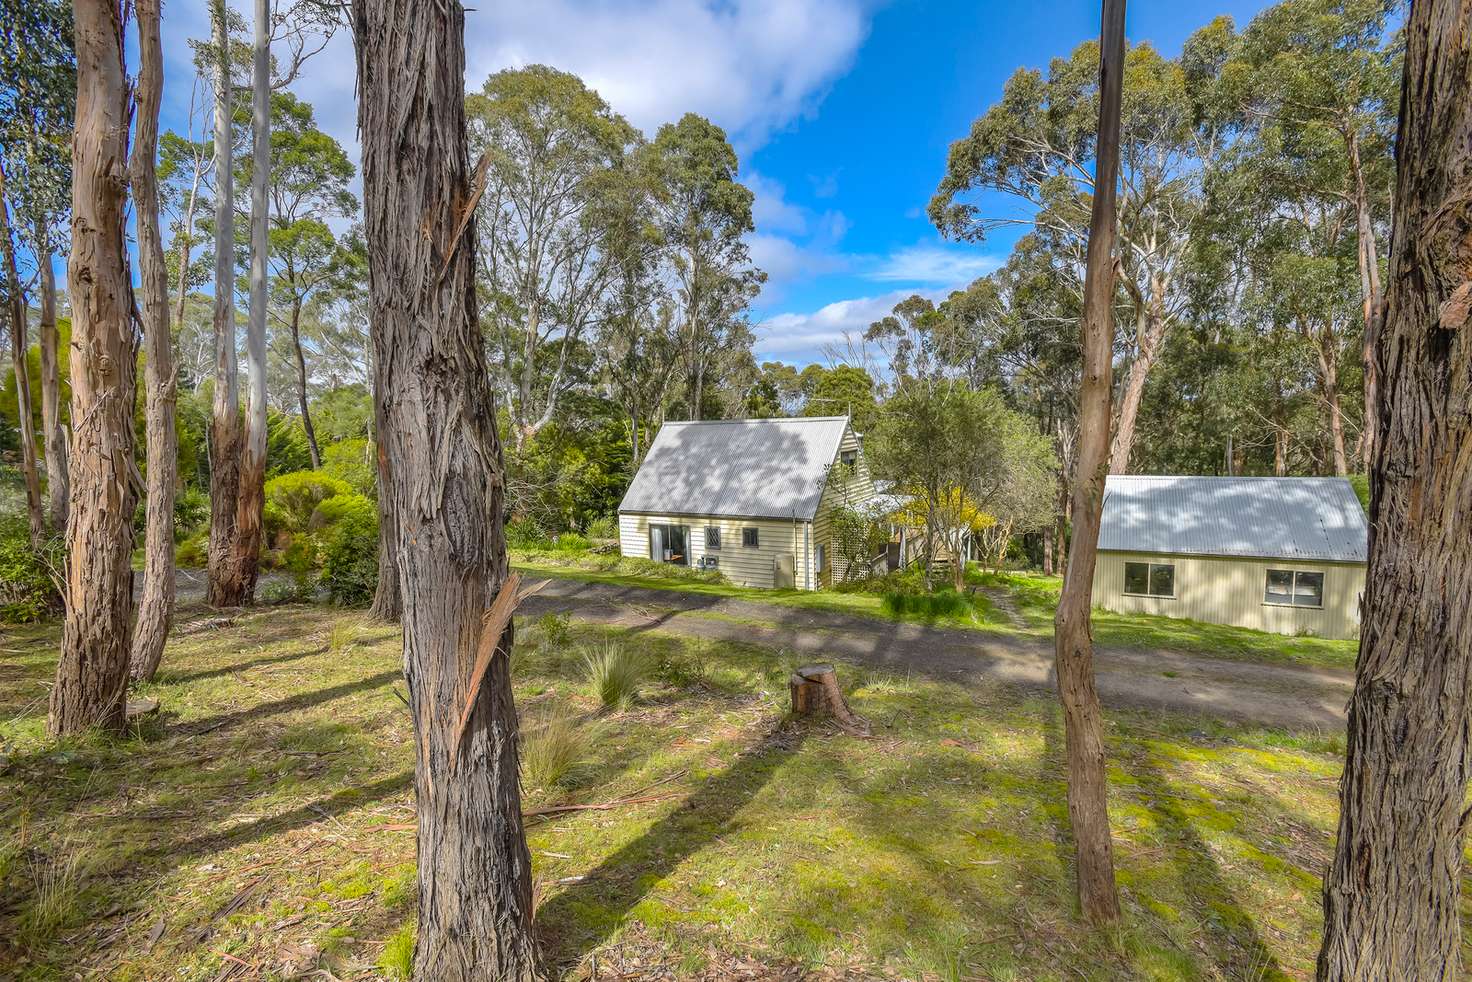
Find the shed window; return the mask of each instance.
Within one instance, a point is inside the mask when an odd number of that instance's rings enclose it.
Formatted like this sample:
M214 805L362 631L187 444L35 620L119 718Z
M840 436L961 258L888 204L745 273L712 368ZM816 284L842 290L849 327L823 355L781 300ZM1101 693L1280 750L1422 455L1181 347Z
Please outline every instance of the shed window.
M840 463L851 469L856 468L857 462L857 450L844 450L840 452Z
M1323 607L1324 573L1316 572L1269 569L1266 575L1265 604L1315 607Z
M705 529L705 544L707 549L718 550L721 548L721 528L713 526L707 526Z
M1124 592L1128 594L1167 598L1174 598L1174 564L1161 563L1125 562Z
M759 529L755 527L746 527L742 529L742 543L745 548L759 548Z

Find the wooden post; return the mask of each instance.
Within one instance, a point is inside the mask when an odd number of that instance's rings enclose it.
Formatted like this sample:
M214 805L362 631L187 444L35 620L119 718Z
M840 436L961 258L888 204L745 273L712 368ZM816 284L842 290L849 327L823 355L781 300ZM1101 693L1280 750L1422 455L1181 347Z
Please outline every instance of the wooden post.
M838 683L834 666L826 663L797 668L789 680L792 713L794 717L831 715L843 729L855 735L866 737L871 735L869 724L849 708Z

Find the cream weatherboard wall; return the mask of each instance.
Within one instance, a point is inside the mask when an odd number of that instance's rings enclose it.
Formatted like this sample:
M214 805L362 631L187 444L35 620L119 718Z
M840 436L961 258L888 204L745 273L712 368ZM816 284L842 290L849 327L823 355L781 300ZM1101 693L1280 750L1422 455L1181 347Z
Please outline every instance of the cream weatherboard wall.
M813 525L814 573L820 586L828 586L837 581L842 582L848 565L835 557L831 541L829 519L834 509L841 506L855 506L867 502L873 497L874 488L867 460L862 453L862 444L850 426L845 431L840 444L838 462L831 468ZM834 469L845 466L841 463L844 453L854 453L857 465L841 474L835 474ZM818 564L820 551L824 564Z
M1194 556L1173 554L1099 551L1093 586L1093 601L1096 607L1121 613L1147 613L1250 628L1287 635L1306 634L1335 639L1356 639L1359 635L1359 609L1367 572L1363 563L1331 563L1300 560ZM1324 573L1323 607L1293 606L1265 603L1266 581L1268 569ZM1129 562L1174 564L1175 598L1152 597L1125 593L1125 564Z
M735 585L768 588L773 587L778 556L792 556L797 589L815 589L813 526L809 522L682 515L639 514L625 512L619 514L621 555L628 557L650 558L650 524L682 525L689 528L690 567L695 567L706 554L718 559L718 570ZM722 532L720 549L707 549L706 527L716 527ZM742 545L744 528L757 528L759 544L753 548Z

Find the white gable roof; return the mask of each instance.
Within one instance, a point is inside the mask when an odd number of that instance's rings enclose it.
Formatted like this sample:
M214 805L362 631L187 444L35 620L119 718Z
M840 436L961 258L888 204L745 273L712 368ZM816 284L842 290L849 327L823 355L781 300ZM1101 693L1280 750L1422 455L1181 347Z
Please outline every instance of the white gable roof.
M1099 546L1102 550L1355 562L1366 562L1368 533L1365 514L1350 483L1345 478L1279 478L1128 476L1112 475L1107 478Z
M847 416L810 418L672 422L664 423L619 507L619 511L658 514L812 520L816 515L829 467L835 459L848 424Z

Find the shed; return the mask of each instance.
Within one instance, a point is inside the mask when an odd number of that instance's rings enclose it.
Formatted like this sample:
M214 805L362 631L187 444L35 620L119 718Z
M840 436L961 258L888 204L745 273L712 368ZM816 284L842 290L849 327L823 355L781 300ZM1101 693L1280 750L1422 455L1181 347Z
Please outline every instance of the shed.
M873 492L861 440L846 416L806 418L668 422L661 427L619 507L621 554L684 566L718 570L734 583L747 586L815 589L832 580L836 560L829 540L828 517L837 506L863 504Z
M1365 585L1368 533L1365 513L1350 483L1345 478L1113 476L1107 478L1093 590L1094 605L1115 612L1158 614L1292 635L1303 634L1342 639L1358 638L1360 601Z

